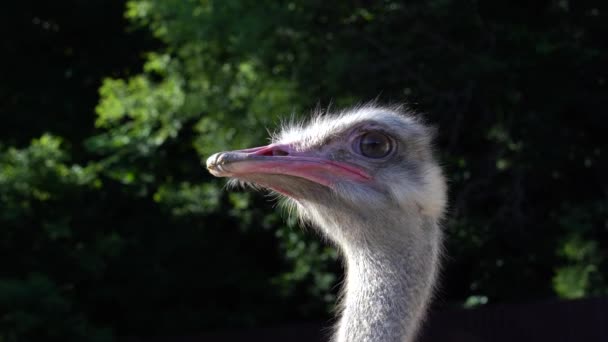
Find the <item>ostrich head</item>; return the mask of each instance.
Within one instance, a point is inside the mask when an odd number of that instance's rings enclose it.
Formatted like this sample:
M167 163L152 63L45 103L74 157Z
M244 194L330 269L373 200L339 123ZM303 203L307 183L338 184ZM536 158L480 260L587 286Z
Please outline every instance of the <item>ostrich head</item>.
M234 151L216 153L207 159L207 168L215 176L232 178L232 182L270 189L282 195L287 205L293 207L302 219L310 222L339 247L346 261L347 275L343 315L336 337L341 341L402 341L413 336L429 296L436 272L441 232L437 224L444 210L446 187L441 171L433 156L431 145L432 131L418 119L400 108L386 108L371 106L364 106L335 114L317 115L307 122L285 125L281 131L272 137L272 143L266 146ZM392 297L398 297L397 303L386 302Z
M299 215L305 220L313 222L343 248L341 239L350 237L356 240L366 237L368 232L346 231L326 231L330 227L337 227L329 221L342 221L350 217L363 220L383 221L382 217L393 211L423 216L436 220L441 217L445 203L445 183L433 155L431 146L432 132L416 118L396 108L383 108L366 106L334 115L316 115L307 123L288 124L278 133L272 137L272 143L266 146L235 151L216 153L207 159L207 167L214 176L233 178L233 183L247 184L271 189L285 196L287 205L295 207ZM394 227L385 227L388 231Z

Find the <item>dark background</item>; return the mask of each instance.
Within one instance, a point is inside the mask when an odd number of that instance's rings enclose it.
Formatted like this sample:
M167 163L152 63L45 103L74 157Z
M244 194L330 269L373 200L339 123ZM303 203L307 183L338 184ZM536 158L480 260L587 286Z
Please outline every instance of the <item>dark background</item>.
M13 1L0 5L0 320L0 341L55 340L112 340L127 336L186 336L208 331L235 331L329 319L341 275L335 251L272 210L273 204L262 194L224 192L222 182L211 178L199 164L212 152L264 143L267 128L293 112L305 116L314 106L339 108L376 99L381 103L406 103L438 128L437 148L450 181L450 212L445 225L447 255L434 308L436 312L465 308L605 296L608 292L608 185L606 181L608 145L608 8L605 1L357 1L337 2L321 1L196 2L158 1Z

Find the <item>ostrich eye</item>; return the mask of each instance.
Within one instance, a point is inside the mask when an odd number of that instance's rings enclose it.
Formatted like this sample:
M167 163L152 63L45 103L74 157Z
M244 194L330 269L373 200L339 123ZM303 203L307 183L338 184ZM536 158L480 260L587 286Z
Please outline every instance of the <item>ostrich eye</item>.
M387 156L391 152L392 148L392 143L390 139L385 135L378 132L370 132L361 136L359 140L359 150L362 155L369 158L381 158Z

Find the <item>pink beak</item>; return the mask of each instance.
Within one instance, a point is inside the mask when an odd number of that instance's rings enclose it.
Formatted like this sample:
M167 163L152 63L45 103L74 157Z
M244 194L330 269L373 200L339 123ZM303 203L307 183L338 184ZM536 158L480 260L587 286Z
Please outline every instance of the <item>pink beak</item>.
M302 178L331 188L338 180L348 180L362 182L371 179L370 175L364 170L354 165L316 156L309 152L298 152L288 145L271 144L271 145L241 150L216 153L208 158L206 162L207 169L216 177L247 178L247 175L287 175Z

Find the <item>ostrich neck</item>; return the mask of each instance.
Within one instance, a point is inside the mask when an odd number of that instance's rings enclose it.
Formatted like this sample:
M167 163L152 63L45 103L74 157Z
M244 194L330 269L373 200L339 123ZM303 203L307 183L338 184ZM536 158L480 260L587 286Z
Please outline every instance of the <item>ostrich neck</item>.
M334 338L335 342L409 342L414 339L430 298L438 264L438 253L440 241L440 231L436 223L430 218L413 215L414 211L409 215L405 213L383 213L382 217L349 220L339 219L323 222L326 234L340 246L346 262L346 275L341 317Z

